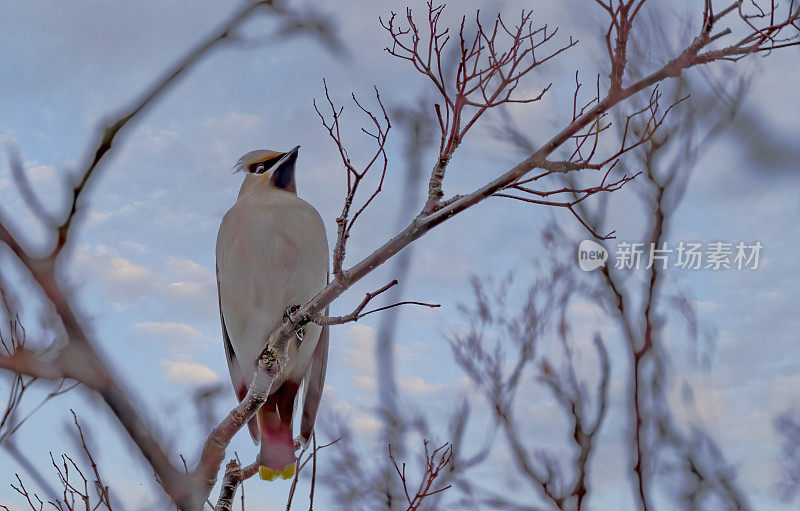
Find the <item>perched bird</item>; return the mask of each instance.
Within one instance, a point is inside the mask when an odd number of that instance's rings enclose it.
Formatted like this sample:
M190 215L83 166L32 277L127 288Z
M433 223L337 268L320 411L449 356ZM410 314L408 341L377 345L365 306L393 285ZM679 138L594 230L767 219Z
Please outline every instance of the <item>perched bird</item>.
M328 278L328 247L323 221L315 208L297 196L295 174L299 146L286 153L263 150L248 152L236 163L237 170L247 172L236 202L224 216L218 234L216 248L218 293L224 345L233 386L240 401L244 398L254 374L258 357L265 346L270 333L286 320L285 314L291 307L307 303L325 286ZM267 400L248 425L254 441L260 441L260 476L266 480L292 477L295 470L295 442L292 431L293 413L301 383L304 389L300 435L300 441L306 444L312 432L324 384L328 347L328 328L308 323L288 345L288 364L283 374L273 383Z

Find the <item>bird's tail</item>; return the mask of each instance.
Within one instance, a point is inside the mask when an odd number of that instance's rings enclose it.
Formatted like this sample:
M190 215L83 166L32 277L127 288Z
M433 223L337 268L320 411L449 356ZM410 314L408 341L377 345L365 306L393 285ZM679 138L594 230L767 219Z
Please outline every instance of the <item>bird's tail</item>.
M288 479L294 476L296 459L294 441L292 435L292 414L294 401L297 391L297 384L289 385L288 381L276 391L258 411L258 425L261 439L260 446L260 462L259 473L262 479L271 481L277 478Z

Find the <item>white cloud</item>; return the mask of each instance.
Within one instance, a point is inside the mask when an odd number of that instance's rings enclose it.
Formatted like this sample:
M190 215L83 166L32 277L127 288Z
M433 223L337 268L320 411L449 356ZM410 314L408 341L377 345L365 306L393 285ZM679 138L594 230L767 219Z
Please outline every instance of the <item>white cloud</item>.
M120 256L118 252L103 245L97 245L94 249L84 246L78 248L74 261L78 274L85 279L98 279L110 292L127 297L138 297L152 291L157 282L157 276L151 271Z
M166 294L168 298L185 303L190 303L193 307L200 308L207 312L213 312L217 307L216 277L213 271L188 259L172 258L167 260L164 275L169 282L166 286Z
M189 358L178 360L169 360L165 359L161 361L161 365L164 371L165 377L169 380L181 383L197 384L210 383L219 380L219 376L213 370L202 364L196 362Z
M92 226L100 224L104 222L109 218L110 214L89 210L86 215L85 221L88 225Z
M167 298L182 305L189 305L193 308L201 310L205 313L212 313L218 309L216 286L215 281L207 282L197 282L180 281L167 284L165 291Z
M694 300L693 303L696 308L701 312L712 312L716 311L720 308L717 303L710 301L704 301Z
M217 309L216 282L212 271L188 259L170 259L156 268L150 268L139 265L120 255L118 251L102 245L92 248L84 245L78 248L74 260L75 272L83 282L97 282L124 307L145 296L150 299L157 298L170 303L164 304L170 307L189 308L199 311L203 314L213 314ZM136 253L149 254L148 247L129 242L124 245Z
M166 263L168 271L178 277L179 280L215 280L215 276L213 271L191 260L179 258L169 258Z
M117 280L127 282L138 281L149 277L151 272L145 268L137 265L128 260L121 257L113 257L108 260L108 267L111 271Z
M355 417L352 422L355 429L364 433L376 433L381 427L381 423L376 419L370 415L364 414Z
M204 287L202 284L194 282L179 281L177 282L172 282L167 285L167 288L171 296L177 298L194 298L202 295L204 291Z
M370 414L346 401L339 397L332 387L326 385L324 391L324 398L322 402L322 407L327 411L324 413L330 413L338 419L354 428L361 435L372 435L378 432L381 427L381 422Z
M601 318L605 316L602 307L596 303L585 300L574 300L569 303L569 314L577 314L590 317L591 318Z
M382 427L382 422L376 407L372 405L354 404L352 391L348 390L345 394L341 394L331 386L326 384L321 405L321 413L324 418L323 422L318 421L318 425L325 423L326 433L338 434L337 428L327 430L328 425L345 424L350 428L367 444L378 440L376 435Z
M355 370L361 373L374 374L375 356L375 343L377 334L375 329L369 326L362 324L353 324L348 330L348 334L350 341L348 349L344 351L343 355L346 362Z
M187 324L174 322L140 322L133 325L134 329L155 340L176 343L193 343L200 342L203 338L203 334L195 328Z
M355 388L365 391L363 395L373 395L377 388L376 345L378 332L373 327L359 323L353 323L343 332L336 332L337 338L332 342L337 346L341 346L341 349L335 349L332 353L334 360L328 362L330 367L338 367L345 371L349 370L349 378ZM406 392L418 395L430 394L440 389L428 384L419 378L398 379L398 385ZM412 354L411 348L404 346L399 346L396 342L393 346L395 358L400 367L405 367Z
M55 182L56 170L53 166L46 165L42 165L32 162L23 162L24 172L29 182L33 185L38 195L39 193L52 191L45 186L49 183L60 184ZM0 167L0 191L11 184L10 169L8 166ZM3 127L0 125L0 150L8 144L5 142L14 143L13 136L6 136ZM7 164L7 162L0 158L0 163ZM45 197L50 194L44 193Z
M442 387L439 385L429 383L422 378L418 377L409 377L409 378L398 379L398 385L403 391L419 395L429 395L439 391Z
M39 183L52 180L56 173L54 167L45 165L36 165L38 166L33 166L26 169L29 179L34 183Z

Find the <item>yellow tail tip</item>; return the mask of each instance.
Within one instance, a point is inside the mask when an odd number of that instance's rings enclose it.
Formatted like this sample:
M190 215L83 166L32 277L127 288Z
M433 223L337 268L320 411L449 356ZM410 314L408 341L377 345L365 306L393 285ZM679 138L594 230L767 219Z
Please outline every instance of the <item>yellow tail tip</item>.
M259 475L262 480L269 481L273 481L279 477L284 480L290 479L294 477L296 465L294 461L281 470L276 470L263 466L259 466Z

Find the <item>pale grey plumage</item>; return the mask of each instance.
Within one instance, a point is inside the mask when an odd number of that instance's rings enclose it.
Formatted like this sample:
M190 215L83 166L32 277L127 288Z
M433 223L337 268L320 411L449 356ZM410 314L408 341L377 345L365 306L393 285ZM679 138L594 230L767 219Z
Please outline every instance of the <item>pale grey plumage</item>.
M285 308L294 304L303 305L326 285L328 270L328 248L324 225L317 211L294 193L294 179L278 173L294 171L296 149L291 152L254 151L242 158L236 165L249 173L245 177L236 202L223 218L216 244L217 268L220 308L226 352L234 388L241 399L252 378L257 358L263 349L270 333L282 323ZM293 338L289 345L287 367L280 379L272 384L271 393L276 392L284 382L306 382L301 431L306 440L312 429L324 381L328 342L327 329L314 324L307 324L302 342ZM253 173L257 167L260 174Z

